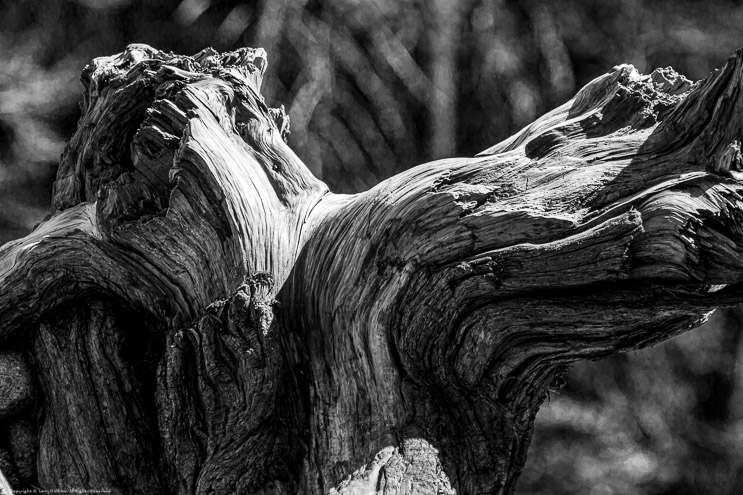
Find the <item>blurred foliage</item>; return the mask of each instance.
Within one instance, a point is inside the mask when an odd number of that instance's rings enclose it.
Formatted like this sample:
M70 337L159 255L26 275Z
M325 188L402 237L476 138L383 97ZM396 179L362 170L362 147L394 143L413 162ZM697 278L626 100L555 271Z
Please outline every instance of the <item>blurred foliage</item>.
M79 115L79 72L91 58L119 52L131 41L181 53L193 53L208 45L222 51L241 46L264 46L270 55L263 92L272 107L284 103L292 120L291 145L314 172L338 192L360 191L399 171L425 161L455 155L471 155L494 144L572 96L579 87L620 63L633 63L642 73L668 64L692 79L703 78L742 44L743 7L733 1L552 0L261 0L247 3L230 0L176 0L152 2L141 0L0 0L0 243L24 234L47 213L52 183L60 151L73 132ZM706 327L648 351L575 366L568 376L568 387L553 397L540 413L531 455L518 490L522 494L700 493L729 494L743 492L743 401L741 396L740 313L726 309Z
M654 348L617 356L607 360L575 366L568 374L565 388L540 409L529 461L520 482L520 493L588 494L743 494L743 379L741 375L743 308L717 310L706 325Z

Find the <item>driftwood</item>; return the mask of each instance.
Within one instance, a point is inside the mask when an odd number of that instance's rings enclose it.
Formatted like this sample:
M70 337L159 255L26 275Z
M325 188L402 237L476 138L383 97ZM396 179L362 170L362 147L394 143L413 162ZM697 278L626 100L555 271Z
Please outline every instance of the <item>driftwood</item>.
M96 59L83 73L83 117L62 158L54 189L53 214L28 236L0 247L0 424L6 443L0 443L0 466L20 487L109 489L119 493L310 493L315 494L512 493L525 460L536 412L569 363L650 345L699 325L714 308L743 301L743 186L740 182L742 109L740 52L707 79L695 84L667 68L642 76L632 66L619 66L588 84L573 99L477 157L442 160L408 170L359 195L335 195L313 176L284 142L289 122L283 110L267 108L259 92L267 55L259 48L220 54L208 49L188 58L133 44L121 55Z

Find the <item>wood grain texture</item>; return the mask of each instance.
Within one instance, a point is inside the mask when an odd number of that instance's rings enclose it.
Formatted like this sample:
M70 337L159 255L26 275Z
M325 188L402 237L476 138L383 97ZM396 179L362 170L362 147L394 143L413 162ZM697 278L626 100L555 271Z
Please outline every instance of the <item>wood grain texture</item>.
M707 79L694 84L667 68L643 76L630 66L619 66L588 84L570 101L475 157L446 159L415 167L357 195L335 195L309 172L284 141L290 122L282 108L269 109L259 92L267 55L261 48L219 54L209 48L191 57L163 53L145 45L132 45L122 54L97 59L83 71L83 117L60 162L51 216L28 236L0 247L0 388L14 393L0 398L0 429L17 439L8 457L20 483L47 488L110 488L122 493L386 494L512 493L527 452L536 411L570 363L647 346L699 325L714 308L743 301L743 221L741 76L743 55L739 52ZM11 379L19 369L26 369L23 382ZM18 413L35 413L20 426Z

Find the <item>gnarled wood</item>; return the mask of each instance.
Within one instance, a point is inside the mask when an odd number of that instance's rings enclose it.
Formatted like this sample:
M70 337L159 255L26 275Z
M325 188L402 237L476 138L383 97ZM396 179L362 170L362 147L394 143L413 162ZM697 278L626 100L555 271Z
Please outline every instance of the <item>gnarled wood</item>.
M220 54L208 49L190 57L166 54L144 45L132 45L121 55L96 59L84 72L84 116L62 159L54 191L54 214L27 237L0 247L0 341L12 355L30 354L38 384L0 403L0 427L9 432L21 410L38 414L27 430L40 430L37 453L29 442L15 442L12 459L37 458L37 471L21 478L45 488L112 488L123 492L320 494L511 493L525 459L534 418L550 386L571 362L633 349L659 341L700 324L714 307L743 301L743 186L741 182L741 52L705 81L692 83L667 68L645 76L624 65L586 85L572 100L476 157L443 160L416 167L357 195L333 195L284 144L289 121L282 109L268 109L259 92L267 55L259 48ZM0 378L13 371L0 358Z

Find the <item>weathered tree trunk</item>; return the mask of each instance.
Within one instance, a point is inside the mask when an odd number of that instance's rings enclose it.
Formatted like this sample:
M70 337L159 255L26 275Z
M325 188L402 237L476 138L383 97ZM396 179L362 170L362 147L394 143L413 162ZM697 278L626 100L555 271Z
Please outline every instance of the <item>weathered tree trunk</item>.
M208 49L188 58L134 44L120 55L96 59L84 72L83 118L62 159L54 191L54 214L26 237L0 248L0 467L16 485L49 488L106 488L122 493L338 493L343 494L512 493L526 455L536 411L569 363L649 345L700 324L714 307L743 301L743 186L739 181L742 118L741 52L706 80L694 85L668 68L643 76L630 66L620 66L586 86L572 100L478 157L444 160L416 167L355 196L333 195L283 143L289 121L282 109L268 109L258 92L267 57L260 48L220 54Z

